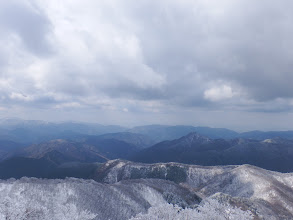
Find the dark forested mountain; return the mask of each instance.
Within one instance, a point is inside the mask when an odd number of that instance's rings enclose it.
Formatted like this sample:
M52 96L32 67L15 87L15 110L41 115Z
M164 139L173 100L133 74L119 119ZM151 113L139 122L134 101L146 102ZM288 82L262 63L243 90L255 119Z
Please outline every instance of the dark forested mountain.
M93 146L96 149L103 155L107 158L109 159L120 158L128 158L133 155L139 151L139 148L133 144L125 142L121 140L113 139L101 139L98 137L91 136L82 143Z
M53 140L48 142L44 142L40 144L35 144L25 148L20 151L19 154L20 156L39 159L45 157L56 163L61 164L56 161L60 161L60 159L64 158L65 160L64 162L72 161L85 162L103 162L108 159L100 153L98 149L92 146L83 143L67 141L62 139ZM58 154L55 153L58 152ZM64 156L62 157L60 155Z
M171 141L164 141L147 148L141 149L142 145L148 142L149 139L144 136L127 133L117 133L98 136L85 136L77 141L72 141L59 139L32 145L24 148L18 148L17 143L15 146L16 150L8 152L2 151L2 162L0 166L10 168L4 164L15 164L15 168L26 161L24 158L35 159L29 163L40 163L40 170L43 165L45 170L49 167L51 173L51 168L56 168L63 164L75 162L83 163L102 162L113 159L129 159L135 161L148 163L163 162L177 162L202 165L229 165L252 164L266 169L284 172L289 172L293 171L293 141L279 138L269 139L262 141L238 138L229 140L221 139L213 139L194 133L182 137ZM11 172L10 177L14 177L14 171L10 170ZM128 143L122 140L130 137ZM26 172L22 173L25 177ZM5 159L9 161L3 161Z
M3 151L11 151L16 150L24 146L24 145L13 141L7 140L0 140L0 150Z
M13 178L19 178L25 176L43 178L63 178L67 176L86 178L88 177L94 165L86 165L90 162L104 162L108 160L103 154L111 152L111 148L109 148L109 152L102 152L97 148L88 144L68 141L59 139L39 144L35 144L28 147L22 148L9 154L6 154L6 159L0 162L0 178L4 179ZM83 164L76 163L81 161Z
M25 146L26 145L22 144L13 141L7 140L0 140L0 161L4 158L6 157L13 152L16 151L21 148Z
M9 158L17 156L19 157L36 158L34 159L47 158L57 164L70 161L79 162L104 162L110 159L127 158L131 156L139 150L136 146L125 142L114 139L100 139L99 137L91 136L86 139L82 141L70 141L61 139L53 140L45 142L38 144L34 144L19 150L10 155L9 154ZM64 161L61 160L64 158Z
M24 176L54 178L54 177L63 178L67 176L89 178L89 174L95 166L93 166L89 163L96 162L104 162L110 159L122 158L126 159L138 152L141 149L130 142L136 143L140 147L145 143L143 135L129 134L109 134L109 136L84 136L78 141L72 141L60 139L43 142L39 144L34 144L27 147L18 148L16 144L15 149L17 150L4 152L4 147L0 165L0 178L18 178ZM127 137L132 137L129 142L125 142L120 139ZM137 140L134 138L138 136Z
M258 166L267 169L283 172L293 172L293 141L279 138L265 140L261 141L246 139L234 139L230 140L218 139L211 139L200 135L196 133L190 133L190 134L181 138L171 141L165 141L157 144L140 152L130 159L136 161L149 163L160 162L177 162L202 165L227 165L250 164Z
M151 147L140 152L132 158L134 161L147 162L151 163L156 162L181 162L198 164L207 165L212 165L211 162L216 163L215 159L218 159L217 156L220 155L220 152L231 147L234 142L223 140L225 139L211 139L194 132L175 140L169 141L164 141L157 144Z
M16 157L11 158L0 163L0 178L2 179L17 178L25 177L23 176L31 177L46 178L51 171L56 167L55 163L42 158L38 159L32 158Z
M91 178L96 169L99 165L99 163L87 163L71 162L72 158L68 158L57 151L53 151L46 154L41 158L37 159L36 158L14 157L1 162L0 163L0 179L18 178L25 177L48 178L53 179L58 178L73 177L87 179Z

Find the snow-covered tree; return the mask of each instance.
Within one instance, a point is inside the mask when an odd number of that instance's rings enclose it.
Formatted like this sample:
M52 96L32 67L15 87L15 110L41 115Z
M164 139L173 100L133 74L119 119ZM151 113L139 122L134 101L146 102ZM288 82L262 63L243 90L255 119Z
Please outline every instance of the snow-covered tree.
M253 219L252 214L248 211L244 211L239 208L235 207L225 203L221 203L214 199L207 199L201 205L194 209L189 208L183 209L175 205L167 204L159 206L154 206L150 208L146 214L141 213L130 219L131 220L186 220L184 219L193 220L208 220L206 219L213 220L246 220Z

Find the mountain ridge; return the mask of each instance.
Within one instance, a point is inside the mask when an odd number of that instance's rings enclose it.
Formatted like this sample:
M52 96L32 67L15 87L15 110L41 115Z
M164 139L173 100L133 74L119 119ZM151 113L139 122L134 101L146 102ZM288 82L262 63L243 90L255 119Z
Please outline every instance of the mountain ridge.
M293 218L293 173L281 173L273 171L269 171L252 165L218 166L206 166L190 165L178 163L166 163L148 164L117 160L113 160L107 162L97 169L95 175L98 181L109 183L113 183L128 179L151 178L165 179L185 185L195 190L202 198L214 196L218 193L223 193L219 197L225 199L223 195L227 195L231 196L231 201L238 201L242 206L249 205L251 212L255 209L259 210L259 216L267 216L265 219L289 219ZM184 178L178 179L178 175L178 171L185 173ZM278 217L268 218L267 214L268 213L273 216L280 216ZM171 178L170 174L171 172L174 176Z
M293 162L291 159L293 156L293 141L280 138L270 139L263 141L239 138L229 140L221 139L211 139L195 133L191 133L176 140L161 142L139 152L129 159L138 162L152 163L161 162L177 162L201 165L229 165L252 164L267 169L283 172L288 172L293 171Z

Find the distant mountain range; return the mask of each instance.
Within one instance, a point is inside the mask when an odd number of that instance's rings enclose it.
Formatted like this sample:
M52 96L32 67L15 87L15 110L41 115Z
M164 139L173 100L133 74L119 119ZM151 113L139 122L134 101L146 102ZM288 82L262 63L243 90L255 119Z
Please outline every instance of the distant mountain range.
M75 162L82 163L104 162L114 159L125 159L138 162L150 163L165 162L178 162L182 163L213 166L216 165L232 165L251 164L266 169L282 172L293 172L293 140L284 139L280 138L268 139L261 141L256 140L239 138L231 139L213 139L206 137L194 132L175 140L161 142L149 147L145 147L151 142L146 136L138 134L123 132L103 135L99 136L83 136L78 141L58 139L31 145L27 147L20 146L11 142L7 142L15 147L9 152L7 148L3 148L0 159L2 158L2 162L0 162L0 169L8 166L4 164L11 164L13 160L15 165L2 173L8 173L10 177L14 177L14 171L13 167L17 167L31 159L31 163L40 163L39 169L55 168L65 163ZM22 174L25 176L26 172Z
M78 139L82 135L99 135L108 133L121 132L127 129L120 126L111 125L109 126L91 123L62 122L58 123L54 123L42 121L31 120L9 119L5 120L0 120L0 140L9 140L20 143L28 144L39 143L44 141L48 141L54 139Z
M55 123L42 121L32 120L8 119L2 119L0 122L0 140L11 141L28 145L56 139L64 139L77 140L83 138L84 135L93 135L95 136L112 133L111 136L115 135L115 140L121 132L124 136L121 140L126 141L131 140L129 135L126 139L125 135L130 133L141 134L142 141L140 143L141 147L146 147L162 141L176 139L188 134L188 133L195 132L213 139L218 138L226 139L239 138L262 140L279 137L289 139L293 139L293 131L271 131L267 132L259 131L254 131L239 133L229 129L221 128L199 127L177 125L179 126L155 125L140 126L132 128L128 128L115 125L104 125L92 123L66 122Z
M148 126L143 126L135 127L129 130L129 132L137 133L146 135L148 136L157 142L160 142L166 140L171 140L182 137L183 136L189 134L187 133L195 132L199 133L199 134L207 136L211 138L226 138L228 139L236 137L240 134L236 132L228 129L222 128L196 127L192 126L179 126L181 125L176 126L154 125L146 125Z
M75 141L60 139L48 141L37 144L30 145L26 147L19 147L17 144L13 145L13 142L8 142L13 148L9 151L5 148L3 148L3 152L0 156L0 174L0 178L5 179L13 177L18 178L24 176L48 178L55 177L61 178L67 176L86 178L88 174L95 165L90 164L96 162L102 163L109 160L119 158L126 159L132 156L151 143L148 138L143 135L128 133L113 133L105 135L93 136L85 135Z
M70 162L104 162L108 160L120 158L124 159L128 158L136 153L141 149L135 145L131 143L120 140L112 138L107 139L105 136L86 136L83 140L75 141L71 141L62 139L58 139L31 145L27 147L22 147L5 154L2 160L5 160L16 157L21 157L39 159L44 159L48 160L52 163L59 165L63 163Z
M117 133L108 133L94 138L96 138L100 140L103 139L113 139L123 141L127 143L132 144L141 149L149 147L155 144L156 142L148 136L143 134L127 132L119 132Z
M261 141L256 140L239 138L231 139L213 139L206 137L194 132L175 140L161 142L147 148L143 143L150 143L148 138L143 135L123 132L125 133L116 133L97 136L83 136L83 138L77 141L72 141L59 139L19 148L9 153L5 154L0 163L0 178L18 177L25 176L34 176L34 169L37 177L41 173L46 176L54 176L54 174L63 164L74 163L90 163L97 162L102 163L114 159L125 159L137 162L149 163L168 162L178 162L188 164L204 165L208 166L225 165L234 165L251 164L265 169L282 172L293 172L293 140L284 139L280 138L268 139ZM27 164L40 164L34 168L29 167L26 170ZM22 175L18 168L23 167Z
M48 123L41 121L4 120L0 122L0 180L0 189L0 218L17 219L76 219L156 219L218 219L219 215L223 219L293 219L293 174L273 172L293 172L293 131L277 131L267 132L255 131L240 133L226 129L202 127L153 125L128 128L81 123ZM46 178L41 180L35 178Z
M226 139L241 138L258 140L262 140L276 138L278 137L286 139L293 139L293 131L266 131L268 132L262 131L252 131L240 133L234 131L229 129L223 128L198 127L190 126L184 126L180 125L176 126L154 125L147 125L145 126L141 126L133 128L127 131L135 133L143 134L149 137L157 142L168 140L173 140L179 138L188 134L188 133L195 132L201 135L208 137L212 139Z
M221 139L211 139L198 134L199 133L192 133L175 140L161 142L149 148L143 150L129 159L139 162L151 163L162 162L177 162L202 165L233 165L250 164L271 170L283 172L293 172L293 141L279 138L271 139L267 139L263 141L260 141L248 139L233 139L229 140Z
M255 131L243 133L238 133L227 129L189 126L168 126L158 125L142 126L129 129L117 126L107 126L92 124L67 122L63 123L49 123L41 121L3 120L0 123L0 137L5 138L0 140L0 170L8 167L8 171L3 171L2 176L7 178L6 172L10 177L26 175L27 171L19 172L13 168L20 166L26 167L25 163L40 164L37 169L51 170L67 163L90 163L97 162L102 163L114 159L124 159L147 163L164 162L177 162L202 165L233 165L250 164L271 170L282 172L293 172L293 139L293 132L265 132ZM15 166L7 166L7 164L15 164ZM32 171L29 176L35 176ZM40 171L36 171L37 175Z

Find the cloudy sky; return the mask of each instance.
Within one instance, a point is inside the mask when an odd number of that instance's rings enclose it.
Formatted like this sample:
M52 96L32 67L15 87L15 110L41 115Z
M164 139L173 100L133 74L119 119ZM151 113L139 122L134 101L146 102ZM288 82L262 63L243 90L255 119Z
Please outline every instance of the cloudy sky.
M135 125L150 124L182 124L232 128L238 130L280 130L293 129L293 0L258 0L139 0L11 0L0 2L0 118L11 117L57 121L71 120L97 122L105 124Z

